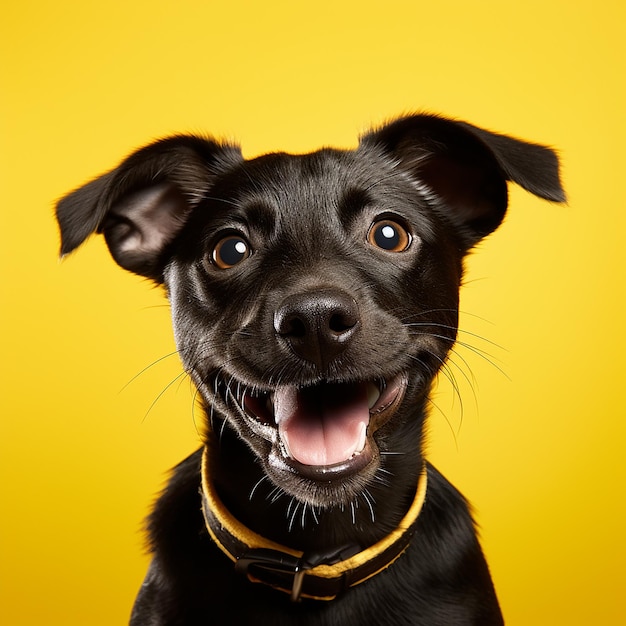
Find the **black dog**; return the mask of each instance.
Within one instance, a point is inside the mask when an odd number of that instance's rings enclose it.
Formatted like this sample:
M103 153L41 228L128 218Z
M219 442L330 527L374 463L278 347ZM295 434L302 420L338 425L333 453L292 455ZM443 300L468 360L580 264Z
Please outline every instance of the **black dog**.
M423 458L422 443L429 388L456 339L459 288L464 254L502 222L507 206L507 181L514 181L541 198L563 202L556 155L549 149L431 115L404 117L364 136L355 151L327 149L304 155L271 154L244 161L237 147L194 136L174 136L138 150L115 169L69 195L58 204L63 254L73 251L93 232L103 233L116 263L166 287L179 354L207 407L205 447L179 465L148 521L153 560L131 616L133 625L265 624L346 625L356 624L467 625L502 624L501 612L465 499Z

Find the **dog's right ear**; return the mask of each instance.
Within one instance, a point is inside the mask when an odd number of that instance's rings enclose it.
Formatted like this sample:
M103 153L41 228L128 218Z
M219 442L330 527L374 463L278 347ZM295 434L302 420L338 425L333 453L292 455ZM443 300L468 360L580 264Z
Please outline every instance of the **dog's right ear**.
M56 214L61 233L61 254L65 255L76 249L94 232L103 233L112 256L119 265L130 271L161 282L165 262L163 252L183 226L192 209L203 199L217 176L244 160L238 147L191 135L177 135L156 142L133 153L115 169L69 194L57 203Z

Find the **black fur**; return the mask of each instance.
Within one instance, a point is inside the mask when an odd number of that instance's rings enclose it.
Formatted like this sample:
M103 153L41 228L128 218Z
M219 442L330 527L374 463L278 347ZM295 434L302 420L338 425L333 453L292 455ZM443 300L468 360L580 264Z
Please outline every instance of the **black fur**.
M436 116L418 115L402 118L364 136L355 151L323 150L305 155L271 154L245 161L236 147L193 136L175 136L138 150L117 168L60 200L57 211L64 255L77 247L93 232L103 232L115 260L123 267L163 284L169 296L178 351L207 408L205 445L210 449L212 479L225 505L242 523L269 539L305 552L356 542L365 548L394 530L410 505L424 461L422 443L429 388L455 341L463 257L471 247L501 224L507 205L507 181L513 181L547 200L564 201L553 151ZM429 464L428 491L410 548L389 568L331 601L290 602L288 595L242 577L209 537L200 510L200 451L178 466L148 521L153 561L130 618L133 625L252 624L335 624L494 625L503 623L496 597L465 499ZM297 425L309 414L356 415L357 399L373 388L382 394L372 409L364 449L344 459L333 444L310 443L315 453L334 462L313 462L298 436L280 435L275 421ZM298 410L281 410L278 405L296 397Z

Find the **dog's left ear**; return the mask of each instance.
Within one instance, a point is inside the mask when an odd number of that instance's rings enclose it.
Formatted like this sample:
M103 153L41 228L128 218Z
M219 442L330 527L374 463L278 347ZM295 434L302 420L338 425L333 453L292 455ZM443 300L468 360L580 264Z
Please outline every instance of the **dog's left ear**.
M376 146L395 159L400 167L409 173L415 182L423 188L434 202L434 207L457 229L467 250L496 228L503 220L508 202L507 181L513 181L532 193L547 200L558 202L565 202L565 194L560 183L558 158L551 149L487 131L466 123L454 121L431 115L417 115L402 118L364 136L361 141L362 146Z
M182 228L194 207L200 202L219 174L243 161L239 147L192 135L177 135L153 143L133 153L116 168L69 194L58 202L56 212L61 234L61 254L65 255L77 248L94 232L103 233L112 256L119 266L162 283L167 247Z

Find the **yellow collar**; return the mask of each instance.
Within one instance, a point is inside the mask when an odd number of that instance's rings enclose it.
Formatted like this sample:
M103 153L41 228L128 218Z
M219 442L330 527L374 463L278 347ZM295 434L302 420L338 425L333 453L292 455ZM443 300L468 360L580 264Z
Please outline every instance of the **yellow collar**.
M426 466L420 475L413 503L395 530L373 545L363 550L354 546L347 546L330 554L312 556L266 539L240 523L226 508L219 498L209 476L208 446L204 448L202 462L202 489L203 509L207 530L220 549L235 563L236 569L246 574L251 581L263 583L290 594L293 602L305 597L320 600L331 600L344 590L361 583L387 568L406 550L415 531L415 524L425 500L427 484Z

